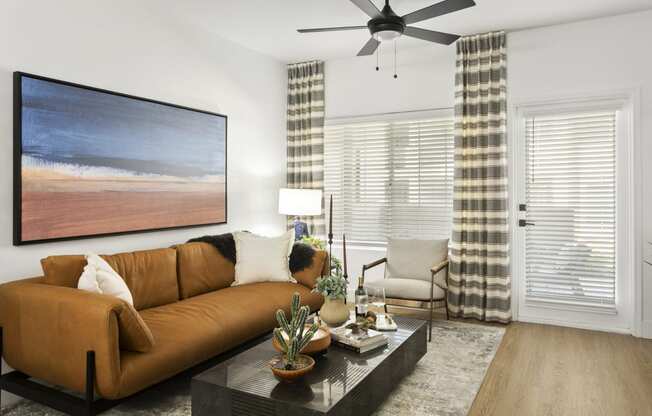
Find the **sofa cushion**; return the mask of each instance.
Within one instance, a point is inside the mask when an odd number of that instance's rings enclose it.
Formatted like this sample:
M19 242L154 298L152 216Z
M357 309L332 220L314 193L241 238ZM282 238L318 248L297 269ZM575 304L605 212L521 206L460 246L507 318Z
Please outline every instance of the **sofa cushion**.
M119 335L119 344L121 350L140 352L149 352L155 344L154 338L148 326L136 310L128 303L122 300L122 308L117 312Z
M133 297L135 310L140 310L167 304L179 300L179 292L177 278L177 250L169 248L157 249L116 254L108 256L102 256L117 273L122 276L130 290Z
M310 306L313 311L320 307L324 299L302 285L291 283L265 282L232 287L200 295L171 304L141 311L141 316L152 331L156 344L148 354L125 352L121 355L122 384L120 396L126 396L170 377L181 371L264 334L272 330L276 325L274 314L277 309L282 308L288 313L293 293L298 291L302 298L302 303Z
M51 256L41 259L41 264L44 274L43 283L58 286L76 288L80 277L86 264L85 255L58 255Z
M327 259L327 252L323 250L315 250L310 266L298 271L293 272L294 279L299 283L311 289L315 287L316 281L318 278L324 274L324 264Z
M177 250L169 248L165 248L101 256L125 281L133 297L134 307L139 310L178 301L179 293L177 278ZM41 260L44 276L43 283L75 288L86 264L85 255L61 255L59 256L50 256Z
M202 294L208 292L229 287L234 281L235 268L233 263L227 259L211 244L200 242L181 244L176 246L178 261L178 277L180 293L180 298L184 299Z

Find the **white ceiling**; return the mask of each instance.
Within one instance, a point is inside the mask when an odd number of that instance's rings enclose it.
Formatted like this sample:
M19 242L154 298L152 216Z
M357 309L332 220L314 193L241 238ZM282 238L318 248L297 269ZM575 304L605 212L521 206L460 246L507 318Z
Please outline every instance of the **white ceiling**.
M369 38L369 34L366 30L309 34L298 34L295 29L302 28L355 25L365 25L369 18L348 0L194 0L169 2L166 13L173 13L173 18L180 24L202 32L202 36L220 36L251 49L273 57L284 62L292 62L310 59L329 59L353 57ZM626 13L652 8L652 0L476 0L477 6L419 23L414 26L464 35L502 29L509 31ZM397 14L402 15L432 4L438 0L394 0L389 2ZM405 49L419 47L442 48L446 46L430 45L422 41L404 37L400 39L399 48ZM383 0L373 0L381 8Z

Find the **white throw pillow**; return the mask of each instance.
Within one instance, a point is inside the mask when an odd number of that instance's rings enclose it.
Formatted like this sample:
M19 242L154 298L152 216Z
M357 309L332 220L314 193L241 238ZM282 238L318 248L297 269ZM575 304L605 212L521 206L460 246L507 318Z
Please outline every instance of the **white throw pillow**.
M294 229L278 237L265 237L243 232L234 233L236 252L235 279L233 286L259 282L296 282L292 277L289 267L289 258L294 242Z
M86 291L114 296L123 300L133 306L133 299L129 289L122 277L112 269L106 261L96 254L86 254L87 265L84 268L83 272L78 281L78 288Z

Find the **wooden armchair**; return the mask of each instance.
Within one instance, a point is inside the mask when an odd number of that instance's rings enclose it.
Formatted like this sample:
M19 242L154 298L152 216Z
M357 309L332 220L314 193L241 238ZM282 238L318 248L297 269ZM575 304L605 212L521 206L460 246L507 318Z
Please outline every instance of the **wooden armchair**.
M386 302L385 309L387 312L387 306L393 306L414 309L424 309L429 310L429 342L432 336L432 322L435 303L445 307L447 320L449 318L447 301L448 281L448 240L420 240L390 239L388 243L387 256L362 267L362 274L364 278L365 271L385 263L385 278L380 281L376 281L368 286L385 288Z

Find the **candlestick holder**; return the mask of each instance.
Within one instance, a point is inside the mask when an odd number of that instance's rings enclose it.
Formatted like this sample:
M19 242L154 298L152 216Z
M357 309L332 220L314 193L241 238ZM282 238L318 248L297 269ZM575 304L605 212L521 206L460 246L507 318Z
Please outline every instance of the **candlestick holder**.
M331 193L330 197L329 208L329 227L328 234L329 256L329 273L332 272L332 247L333 239L332 226L333 198Z
M346 242L346 236L347 235L343 234L343 276L344 278L348 283L347 259Z

